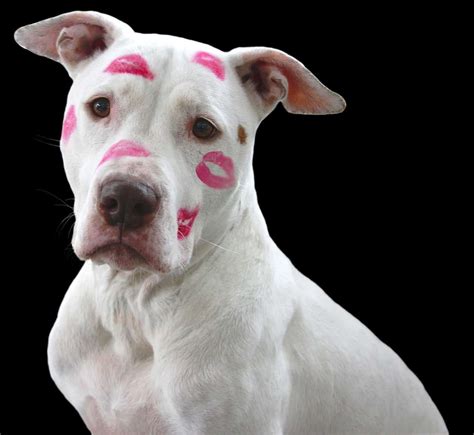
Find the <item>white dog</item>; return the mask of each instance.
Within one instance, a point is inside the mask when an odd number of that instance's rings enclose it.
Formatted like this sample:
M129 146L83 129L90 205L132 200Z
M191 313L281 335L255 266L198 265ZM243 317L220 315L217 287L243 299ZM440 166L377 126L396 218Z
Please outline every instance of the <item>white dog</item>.
M73 239L74 251L86 262L65 297L49 339L48 357L52 378L94 434L243 434L446 433L446 425L421 383L395 353L294 267L270 238L257 201L251 162L256 128L280 101L290 113L329 114L344 111L344 99L321 84L300 62L280 51L268 48L239 48L225 53L207 45L171 36L139 34L115 18L95 12L73 12L20 28L14 36L19 44L35 53L61 62L73 79L64 121L61 148L67 177L75 196L76 224Z

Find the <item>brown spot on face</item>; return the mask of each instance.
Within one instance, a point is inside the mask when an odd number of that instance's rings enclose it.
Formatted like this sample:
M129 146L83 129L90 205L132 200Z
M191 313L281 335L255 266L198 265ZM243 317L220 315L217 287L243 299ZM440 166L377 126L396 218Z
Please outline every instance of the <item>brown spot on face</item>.
M245 129L242 125L239 125L238 130L238 139L240 143L241 144L245 144L247 139L247 133Z

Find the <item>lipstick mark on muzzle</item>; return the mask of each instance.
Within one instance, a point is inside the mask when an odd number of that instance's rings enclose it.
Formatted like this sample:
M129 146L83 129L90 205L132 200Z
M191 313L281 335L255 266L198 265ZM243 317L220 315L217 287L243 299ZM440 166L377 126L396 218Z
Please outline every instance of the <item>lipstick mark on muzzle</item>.
M148 157L151 153L140 145L134 142L126 140L122 140L117 143L111 146L106 152L100 162L98 166L100 166L109 160L127 156L134 157Z

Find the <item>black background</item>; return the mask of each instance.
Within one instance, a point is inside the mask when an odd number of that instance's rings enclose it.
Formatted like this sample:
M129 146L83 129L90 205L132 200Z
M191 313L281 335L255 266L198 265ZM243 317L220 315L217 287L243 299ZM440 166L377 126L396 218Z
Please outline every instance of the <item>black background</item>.
M4 204L2 218L4 252L1 299L2 327L0 434L60 433L87 434L77 413L62 396L49 377L46 358L47 338L64 294L81 265L70 249L69 225L59 231L57 227L70 210L56 206L60 201L37 189L48 191L64 200L72 197L63 172L59 149L42 143L40 136L59 139L63 112L70 79L59 64L27 53L12 41L15 28L68 11L95 9L118 17L140 32L172 34L206 42L226 51L238 46L264 45L279 48L299 59L329 87L344 96L348 104L346 112L338 116L312 117L290 115L280 106L261 126L256 140L255 165L257 192L272 237L298 268L393 348L419 377L440 410L452 434L471 430L466 399L472 372L469 362L467 293L471 290L459 277L466 263L460 251L463 243L460 206L468 200L458 192L464 181L463 157L457 153L454 137L435 114L448 108L440 103L446 89L429 63L439 41L436 27L428 26L429 18L410 9L348 7L337 4L311 10L294 2L257 11L257 4L227 2L218 6L203 4L152 7L149 2L119 7L100 2L64 2L61 7L37 5L33 7L22 4L8 14L2 28L3 60L1 89L5 114L2 168ZM279 176L283 167L293 175L290 181Z

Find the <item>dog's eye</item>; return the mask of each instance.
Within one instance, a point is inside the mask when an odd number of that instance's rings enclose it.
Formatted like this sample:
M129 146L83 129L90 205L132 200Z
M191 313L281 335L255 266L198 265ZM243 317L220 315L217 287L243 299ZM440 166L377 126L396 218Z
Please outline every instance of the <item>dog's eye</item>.
M210 121L204 118L197 118L195 121L192 129L193 135L200 139L209 139L213 137L216 133L217 129L214 124Z
M101 117L103 118L108 116L110 112L110 100L104 97L100 97L93 100L90 105L92 111L95 116Z

